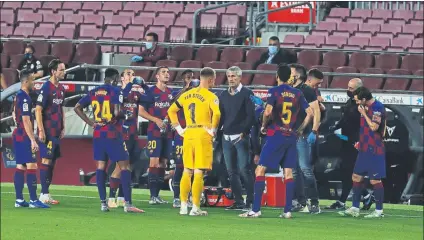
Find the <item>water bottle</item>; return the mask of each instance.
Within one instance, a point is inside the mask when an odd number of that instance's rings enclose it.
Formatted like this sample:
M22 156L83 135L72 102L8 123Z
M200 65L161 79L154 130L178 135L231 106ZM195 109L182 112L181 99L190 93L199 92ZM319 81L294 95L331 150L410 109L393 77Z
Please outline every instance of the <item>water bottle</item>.
M83 170L83 169L80 168L79 171L80 178L80 182L84 183L84 180L85 174Z
M133 84L141 85L145 83L145 82L143 78L139 76L135 76L133 80Z
M167 125L168 127L169 122L168 118L165 118L163 121L163 122L165 126L164 128L161 128L160 132L162 133L160 134L165 134L167 130Z

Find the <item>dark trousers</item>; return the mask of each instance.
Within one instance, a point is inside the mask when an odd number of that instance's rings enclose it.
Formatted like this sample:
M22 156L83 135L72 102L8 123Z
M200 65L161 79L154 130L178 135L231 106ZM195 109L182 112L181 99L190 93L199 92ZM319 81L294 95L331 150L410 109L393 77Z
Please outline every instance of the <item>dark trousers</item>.
M345 142L342 145L341 156L342 160L340 164L340 170L342 185L342 192L339 201L345 203L352 187L353 182L352 181L352 176L358 152L354 147L353 144L352 144Z

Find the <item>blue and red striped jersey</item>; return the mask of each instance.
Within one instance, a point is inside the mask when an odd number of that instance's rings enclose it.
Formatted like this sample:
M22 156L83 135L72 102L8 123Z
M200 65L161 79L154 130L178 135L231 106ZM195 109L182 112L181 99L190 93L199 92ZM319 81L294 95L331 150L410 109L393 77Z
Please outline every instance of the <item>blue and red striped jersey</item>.
M383 141L384 134L386 127L386 113L384 105L379 101L375 100L368 108L366 112L367 116L371 119L371 121L379 125L378 131L372 131L366 120L364 116L361 116L360 123L360 131L359 146L359 150L363 152L370 152L379 155L383 155L385 152L385 147Z
M25 130L25 128L23 122L23 116L29 116L32 123L33 125L34 120L32 114L32 103L31 98L25 91L21 90L19 90L15 98L14 103L14 111L15 115L16 127L13 132L13 135L16 140L16 141L20 142L24 140L24 138L28 136Z
M42 112L43 124L46 136L55 137L59 137L64 127L63 122L64 113L63 112L64 95L65 89L60 83L57 87L52 83L50 81L46 81L42 86L39 94L37 100L37 105L43 108Z
M144 84L142 86L132 83L128 83L126 87L122 91L123 97L124 97L122 110L126 113L131 113L132 117L129 119L123 121L123 132L124 140L128 140L131 138L138 138L138 133L137 131L138 127L138 123L139 105L144 104L148 104L152 102L151 97L149 93L149 87Z
M169 87L164 91L160 90L157 86L150 87L150 92L153 102L145 105L149 114L153 116L163 120L168 117L167 112L171 102L174 96L172 91ZM161 137L162 135L158 126L153 122L149 122L148 127L148 132L151 132L154 137ZM167 131L165 135L166 137L171 139L174 136L168 125Z
M307 102L301 91L288 85L284 84L269 89L267 97L267 104L271 105L273 106L272 115L272 123L268 129L267 135L271 136L277 131L282 131L284 135L296 135L296 129L294 129L299 111L303 111L309 107Z
M118 136L122 136L122 121L112 121L114 117L114 104L123 104L123 96L119 88L115 87L111 85L102 85L92 90L78 102L84 108L90 105L92 106L93 110L94 119L96 123L106 122L106 125L102 126L96 126L93 133L93 138L117 138Z

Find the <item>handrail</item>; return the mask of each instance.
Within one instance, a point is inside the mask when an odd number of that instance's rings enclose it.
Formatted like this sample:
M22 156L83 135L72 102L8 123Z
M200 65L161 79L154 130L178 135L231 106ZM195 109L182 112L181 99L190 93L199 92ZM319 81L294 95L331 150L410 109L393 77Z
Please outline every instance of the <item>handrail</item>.
M219 9L217 8L226 7L231 5L235 5L241 3L239 2L228 2L230 3L226 3L214 6L207 7L200 9L198 9L194 12L193 17L193 21L192 38L192 43L195 44L196 42L196 38L197 20L197 16L201 13L199 12L204 12L208 10Z
M1 97L0 95L1 102L5 99L6 99L12 95L16 92L21 88L21 83L19 82L16 83L10 86L0 93ZM65 70L65 74L66 73L82 68L83 65L81 64L82 65L78 65ZM50 77L50 75L35 80L35 82L38 82L49 79Z
M256 45L256 23L259 18L260 17L266 14L282 10L288 9L299 6L306 5L309 7L310 11L310 16L309 29L312 29L313 27L313 9L312 5L308 2L303 2L299 3L283 7L271 10L268 10L257 14L255 18L253 20L253 35L254 45Z
M117 41L95 40L78 40L74 39L70 40L60 39L46 39L41 41L52 43L65 41L66 42L71 42L75 44L86 43L95 43L103 45L122 46L143 46L145 42L135 41ZM171 43L159 42L158 45L168 47L180 46L203 47L231 48L251 49L256 48L266 48L263 46L259 46L251 45L253 46L241 45L236 45L214 44L202 44L180 43ZM306 50L311 50L323 52L333 51L351 53L355 52L372 53L379 54L384 53L388 53L388 51L362 50L333 49L327 48L312 48L288 47L284 47L284 49L297 51ZM24 38L0 38L0 42L3 42L11 40L20 40L26 42L40 41L40 39ZM398 51L391 51L390 53L395 54L405 55L407 54L412 55L423 54L418 52Z

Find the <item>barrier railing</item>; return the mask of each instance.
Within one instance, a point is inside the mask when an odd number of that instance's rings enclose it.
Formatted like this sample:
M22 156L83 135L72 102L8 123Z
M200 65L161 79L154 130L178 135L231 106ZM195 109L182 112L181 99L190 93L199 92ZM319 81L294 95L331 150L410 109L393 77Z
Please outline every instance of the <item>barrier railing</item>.
M368 1L349 1L349 5L352 10L352 6L354 6L354 8L367 9L382 9L399 10L403 10L403 9L416 11L419 10L423 10L423 6L422 2L418 1L390 1L386 2ZM409 4L409 9L408 7Z

